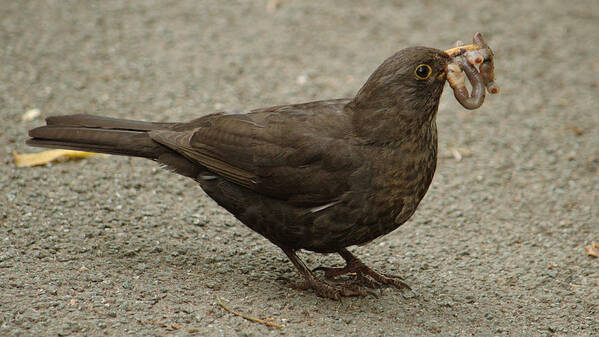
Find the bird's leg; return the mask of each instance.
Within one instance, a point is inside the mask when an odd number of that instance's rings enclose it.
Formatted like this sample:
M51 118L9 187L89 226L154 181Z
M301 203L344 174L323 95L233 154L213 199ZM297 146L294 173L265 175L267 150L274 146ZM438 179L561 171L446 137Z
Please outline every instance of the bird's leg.
M336 285L338 284L330 284L325 281L319 279L313 274L296 254L294 250L281 247L290 260L303 276L305 280L301 287L305 289L312 289L320 296L337 300L341 300L341 297L354 296L365 296L371 293L354 285L346 284Z
M331 278L342 275L351 273L355 273L359 280L366 286L372 288L377 288L383 285L391 285L398 289L402 289L411 290L411 288L405 283L401 277L392 275L381 274L373 270L364 264L361 260L344 248L338 252L346 262L346 266L341 268L319 267L315 268L313 271L322 270L325 274L325 278Z

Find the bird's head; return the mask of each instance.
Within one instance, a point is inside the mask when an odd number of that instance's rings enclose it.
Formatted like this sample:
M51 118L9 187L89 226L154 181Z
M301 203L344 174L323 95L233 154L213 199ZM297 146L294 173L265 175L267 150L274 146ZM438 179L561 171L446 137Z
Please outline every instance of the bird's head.
M442 50L424 47L410 47L397 52L382 63L369 78L348 106L358 118L367 124L371 121L393 118L420 124L434 119L446 79L449 64L452 62L452 58Z
M434 121L445 82L449 82L458 101L467 109L475 109L481 106L485 97L485 90L492 94L499 93L499 88L494 81L494 72L493 53L480 33L475 33L472 45L465 45L460 41L456 42L456 47L445 51L424 47L412 47L401 50L384 61L374 72L346 108L352 113L354 126L358 134L377 142L391 141L411 131L416 133L422 127L431 128ZM466 86L466 77L470 83L471 93Z

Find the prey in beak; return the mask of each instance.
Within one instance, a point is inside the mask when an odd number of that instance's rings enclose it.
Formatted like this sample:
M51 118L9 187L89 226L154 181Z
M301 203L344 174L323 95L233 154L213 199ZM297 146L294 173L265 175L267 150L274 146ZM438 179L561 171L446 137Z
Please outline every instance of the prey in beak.
M447 66L447 80L454 91L454 95L461 105L468 109L475 109L479 107L483 104L485 96L485 89L491 94L498 94L499 88L495 82L493 53L491 49L483 38L481 33L476 32L473 38L473 44L467 45L460 41L456 42L455 47L444 51L452 58L452 62ZM467 76L471 86L471 92L469 93L465 80Z

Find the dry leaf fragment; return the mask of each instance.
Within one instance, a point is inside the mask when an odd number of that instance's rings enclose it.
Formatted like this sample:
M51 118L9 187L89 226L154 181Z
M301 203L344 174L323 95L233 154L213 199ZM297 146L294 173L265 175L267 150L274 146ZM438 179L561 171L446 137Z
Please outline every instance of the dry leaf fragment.
M87 157L91 155L95 155L97 153L86 152L82 151L66 150L58 149L56 150L52 150L36 153L24 154L20 154L15 151L13 151L14 162L17 167L29 167L41 165L63 158L70 159L83 158Z
M577 135L579 136L584 134L584 129L581 128L576 126L568 126L566 129L573 131Z
M599 258L599 244L593 242L591 245L587 246L584 247L587 252L587 255L594 257Z
M171 327L176 330L180 330L180 329L184 328L184 326L180 324L174 323L170 325L172 326Z
M268 0L266 8L267 10L267 12L272 13L278 8L281 3L285 1L286 0Z

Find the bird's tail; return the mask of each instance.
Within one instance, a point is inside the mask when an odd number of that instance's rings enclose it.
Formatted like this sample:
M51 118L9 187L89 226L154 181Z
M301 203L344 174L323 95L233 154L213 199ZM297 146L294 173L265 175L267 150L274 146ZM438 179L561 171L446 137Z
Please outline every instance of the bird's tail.
M26 141L28 145L39 147L58 148L121 155L142 157L156 159L163 153L171 150L152 140L148 135L148 131L167 128L172 124L166 123L155 123L111 118L88 115L67 115L46 118L46 126L39 127L29 131L30 139Z
M177 123L158 123L119 119L80 114L82 115L71 115L50 117L46 119L46 126L39 127L29 131L30 139L26 142L29 146L66 149L148 158L157 161L173 171L192 178L197 176L200 168L180 154L153 140L149 135L149 131L169 129Z

